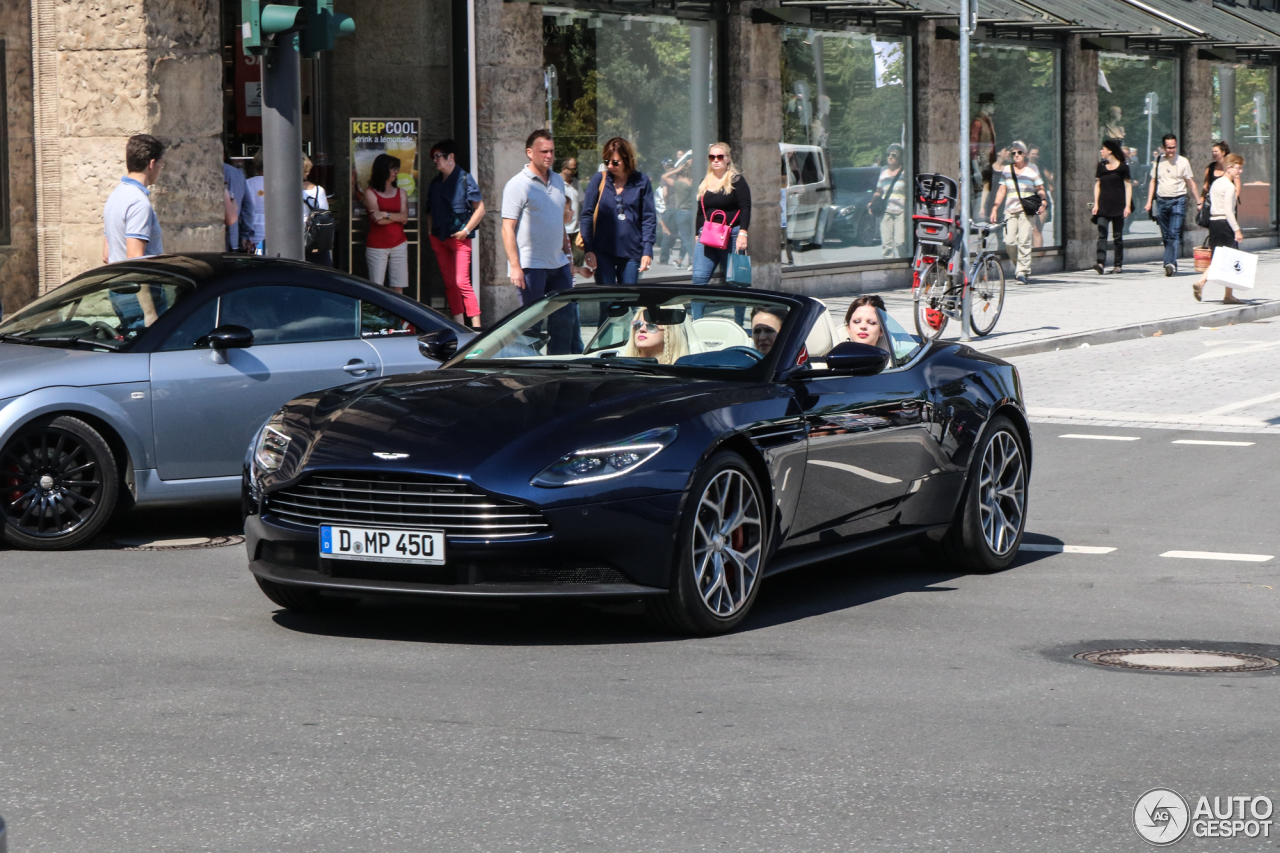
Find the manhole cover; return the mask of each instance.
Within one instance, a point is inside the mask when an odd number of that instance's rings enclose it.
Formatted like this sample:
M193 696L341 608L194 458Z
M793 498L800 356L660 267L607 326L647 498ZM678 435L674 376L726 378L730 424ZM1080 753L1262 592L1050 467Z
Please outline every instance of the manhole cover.
M228 536L158 539L151 537L121 537L111 540L124 550L137 551L154 551L187 550L214 548L243 544L245 537L237 535Z
M1099 665L1153 672L1206 673L1260 672L1280 667L1280 660L1260 655L1230 651L1180 648L1132 648L1082 652L1074 655L1076 659Z

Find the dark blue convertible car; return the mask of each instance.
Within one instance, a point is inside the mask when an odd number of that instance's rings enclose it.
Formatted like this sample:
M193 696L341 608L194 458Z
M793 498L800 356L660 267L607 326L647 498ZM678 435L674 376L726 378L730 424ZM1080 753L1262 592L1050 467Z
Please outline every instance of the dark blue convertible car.
M1017 551L1025 523L1031 445L1016 369L961 345L921 341L873 306L852 340L819 300L779 293L688 287L576 288L522 309L462 348L448 329L419 338L425 356L447 359L437 371L364 381L296 398L265 423L251 448L245 474L247 544L251 570L268 598L288 609L333 608L355 598L383 593L467 597L572 596L645 600L658 620L673 629L701 634L730 630L747 615L765 577L793 567L908 538L969 571L988 572L1008 566Z

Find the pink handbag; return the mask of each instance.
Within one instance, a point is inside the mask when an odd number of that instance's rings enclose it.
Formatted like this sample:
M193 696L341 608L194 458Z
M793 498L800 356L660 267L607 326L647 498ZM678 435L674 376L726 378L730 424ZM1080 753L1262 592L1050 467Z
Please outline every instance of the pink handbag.
M706 216L705 201L700 199L704 219L704 223L698 237L699 243L716 249L725 250L729 248L732 228L741 211L735 213L733 220L726 222L727 216L724 211L714 211L710 218ZM717 215L721 217L719 221L714 220Z

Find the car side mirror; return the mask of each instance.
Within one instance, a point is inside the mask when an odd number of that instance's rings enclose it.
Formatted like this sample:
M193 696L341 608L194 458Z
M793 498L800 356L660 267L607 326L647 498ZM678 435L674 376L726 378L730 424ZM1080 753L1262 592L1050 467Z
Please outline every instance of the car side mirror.
M213 359L215 363L226 364L225 352L227 349L252 347L254 340L254 336L251 330L243 326L232 324L226 324L216 328L206 336L209 348L213 351Z
M453 357L457 350L458 340L456 333L446 328L428 332L418 337L418 347L420 352L424 357L443 362Z
M833 373L853 375L875 375L884 369L889 360L889 353L876 346L850 341L839 343L824 357L828 368Z

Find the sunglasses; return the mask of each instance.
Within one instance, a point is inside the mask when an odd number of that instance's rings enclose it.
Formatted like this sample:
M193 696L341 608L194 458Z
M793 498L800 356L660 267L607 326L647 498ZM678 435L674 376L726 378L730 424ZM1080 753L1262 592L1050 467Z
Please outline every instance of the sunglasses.
M623 161L619 159L605 159L604 161L605 165L610 166L623 166Z
M430 154L431 159L434 160L446 159L449 155L437 152Z
M707 158L711 161L721 161L727 159L727 155L723 154L709 154Z
M660 330L660 326L655 323L636 320L631 323L632 331L641 331L652 334Z

